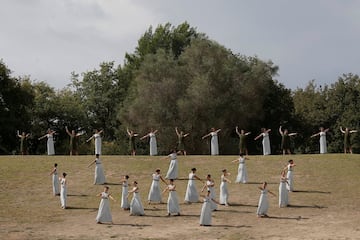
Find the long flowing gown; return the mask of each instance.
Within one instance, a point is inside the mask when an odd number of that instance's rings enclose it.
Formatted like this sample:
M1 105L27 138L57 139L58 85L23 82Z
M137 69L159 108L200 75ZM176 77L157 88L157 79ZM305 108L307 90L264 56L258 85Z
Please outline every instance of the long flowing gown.
M59 195L60 193L59 184L59 180L57 170L55 167L53 174L52 173L52 178L53 194L55 195Z
M196 188L196 185L194 176L196 176L196 174L192 172L190 173L189 174L189 178L185 195L185 201L188 202L195 203L199 201L199 196L198 192Z
M212 217L211 202L212 202L211 198L207 196L202 200L204 201L202 205L200 217L200 225L206 226L210 226L211 224Z
M226 180L224 179L225 177L223 174L221 177L220 192L220 196L219 200L220 204L228 205L228 189Z
M171 158L170 163L167 174L166 175L166 179L177 179L178 177L178 166L177 155L176 153L172 153L168 155Z
M216 194L214 186L209 186L213 184L213 182L208 180L207 179L207 183L206 181L208 191L210 191L210 198L212 199L216 199ZM217 210L217 205L214 201L210 201L211 210L214 211L212 210Z
M244 154L246 153L247 143L247 135L244 134L240 134L239 139L239 150L240 154Z
M109 198L109 193L103 192L101 194L101 200L99 206L98 213L96 219L96 221L97 223L112 222L112 217L110 209Z
M125 181L122 183L122 187L121 204L121 208L124 209L128 209L130 208L130 204L129 204L127 196L128 194L128 183L129 182Z
M94 184L96 184L100 185L105 183L106 182L103 168L101 161L99 158L96 158L95 161L95 171Z
M263 151L263 155L269 155L271 154L270 141L269 135L266 131L265 133L262 133L263 139L262 138Z
M267 214L267 213L269 206L267 194L267 190L265 189L263 190L261 190L261 194L259 200L257 211L257 215L260 216L268 215Z
M279 207L287 207L289 203L288 195L287 182L286 184L287 180L285 178L281 178L280 180L279 189Z
M96 132L93 136L95 140L95 154L97 154L101 155L102 153L102 142L101 135L97 133Z
M65 178L61 178L60 183L61 184L60 197L61 207L65 209L66 207L67 190L66 184L66 180Z
M46 135L47 139L47 151L48 155L55 155L54 143L53 134L48 134Z
M160 202L162 201L161 196L160 184L159 183L160 179L160 175L155 173L153 174L152 175L152 182L148 196L148 201L155 202Z
M288 164L287 169L288 169L287 173L288 185L286 186L288 190L289 191L293 191L294 187L292 186L294 185L293 178L293 169L290 164Z
M217 132L213 132L209 133L211 134L211 155L219 155L218 139Z
M136 192L133 192L133 196L131 201L130 204L130 215L141 216L142 216L146 213L144 213L144 209L142 204L140 196L138 191L134 191Z
M169 193L169 194L167 202L167 210L169 214L180 214L180 210L177 193L176 194L175 188L174 190L175 185L168 185Z
M240 157L239 160L238 172L235 182L238 183L246 183L248 180L247 172L245 163L245 159L244 157Z
M150 143L149 142L150 146L150 156L154 156L158 154L157 151L157 142L155 133L149 133Z
M322 154L327 153L327 149L326 136L326 132L320 132L320 141L319 139L320 145L320 153Z

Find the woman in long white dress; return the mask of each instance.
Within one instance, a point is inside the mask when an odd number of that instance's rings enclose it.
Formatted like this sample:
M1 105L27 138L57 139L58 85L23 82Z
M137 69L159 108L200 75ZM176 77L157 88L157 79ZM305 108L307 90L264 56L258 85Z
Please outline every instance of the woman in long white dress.
M204 197L200 215L200 226L211 226L212 224L212 211L211 206L213 201L215 205L217 203L218 203L215 199L211 198L211 191L209 190L207 190L207 194L205 196L201 195Z
M287 184L288 184L286 176L286 171L284 170L282 170L280 179L279 190L279 207L287 207L289 203L288 193Z
M267 185L267 182L263 182L262 187L259 187L260 191L261 189L261 194L259 200L257 211L257 216L260 217L268 217L267 213L268 211L269 206L267 193L269 193L275 196L276 196L275 194L270 191L266 189Z
M222 130L221 129L217 129L217 131L215 128L211 128L211 132L203 136L202 139L204 139L210 136L211 136L211 155L219 155L218 137L218 133Z
M149 140L150 150L150 156L154 156L158 154L157 149L157 145L156 134L158 131L159 130L154 130L151 128L150 132L144 136L139 139L142 140L148 137L149 137L150 141Z
M86 142L88 142L93 139L95 139L95 154L97 154L101 155L102 153L102 140L101 135L103 132L103 130L101 130L95 129L95 132L89 139L88 138Z
M168 186L164 189L163 193L167 192L168 190L169 194L167 202L167 208L168 216L172 215L170 214L180 215L180 210L178 198L176 191L176 186L173 179L170 179L170 182Z
M97 185L105 184L106 181L105 178L103 167L101 161L99 157L99 154L96 154L96 159L89 164L88 167L89 167L94 164L95 164L94 184Z
M196 168L192 168L190 173L189 174L188 182L186 191L185 196L185 200L183 200L187 203L194 203L199 202L199 195L197 190L195 181L198 180L203 182L204 183L197 175L196 177Z
M230 175L230 173L225 169L223 169L222 172L223 172L221 176L220 193L219 203L222 205L229 206L228 201L229 195L228 188L227 184L232 182L226 177Z
M166 184L167 186L167 183L163 178L160 173L161 170L159 168L154 171L156 172L152 174L152 182L148 196L148 204L150 204L153 202L161 203L162 201L161 195L160 184L159 185L160 180Z
M129 210L130 206L127 196L128 196L128 181L129 177L128 175L124 175L122 181L122 187L121 204L121 208L124 210Z
M319 145L320 143L320 154L322 154L327 153L327 149L326 134L329 130L329 128L325 129L322 127L320 127L320 132L314 134L310 137L312 138L316 136L320 136Z
M67 197L67 182L66 178L67 174L65 172L61 175L63 175L63 177L59 178L60 186L61 186L60 191L60 198L61 208L66 209L67 204L66 206L67 201L66 203Z
M169 158L170 158L170 162L168 170L165 178L168 179L177 179L178 177L178 163L176 150L174 150L166 157Z
M131 192L133 194L132 201L131 199L130 206L130 215L133 216L141 216L145 215L144 210L139 193L139 189L135 180L133 183L133 189L128 191L128 196Z
M238 169L238 173L235 182L238 183L247 183L248 179L247 171L245 163L245 160L250 160L242 154L240 154L239 158L232 161L233 162L238 162L239 164Z
M270 129L262 128L260 134L253 139L256 140L262 137L263 154L264 155L269 155L271 154L271 150L270 143L269 132L272 130Z
M210 198L216 200L216 196L215 187L214 189L215 183L213 179L212 179L210 174L208 174L206 178L207 179L202 189L202 193L205 189L206 188L209 192L210 190ZM217 206L216 201L210 201L211 209L212 211L216 211L217 210Z
M48 155L55 155L54 142L54 134L57 132L50 129L48 129L47 134L44 135L37 139L40 140L46 137L47 137L47 151Z
M57 168L58 164L56 163L55 162L53 170L50 173L51 176L52 174L52 179L53 195L55 196L60 195L59 184L59 179L57 171Z
M96 223L100 224L105 223L113 223L112 221L112 217L111 213L110 208L109 198L115 202L117 202L115 200L108 191L110 187L106 186L104 188L104 191L97 195L97 196L101 197L101 200L99 206L98 213L96 219Z
M293 160L289 160L288 163L288 164L284 169L286 172L287 170L287 176L286 176L288 184L287 185L288 192L289 191L294 191L294 187L293 174L293 170L296 165Z

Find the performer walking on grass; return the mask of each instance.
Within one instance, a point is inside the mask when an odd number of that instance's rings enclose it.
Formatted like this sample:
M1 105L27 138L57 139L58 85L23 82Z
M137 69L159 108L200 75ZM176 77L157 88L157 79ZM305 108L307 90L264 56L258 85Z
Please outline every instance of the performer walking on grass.
M215 183L213 179L212 179L210 174L208 174L206 178L207 179L203 187L201 192L202 192L206 189L210 191L210 196L212 199L216 199L216 195L214 185L215 187ZM215 201L210 201L211 209L212 211L216 211L217 209L217 205Z
M243 156L241 153L239 158L232 161L233 162L238 162L239 164L238 169L238 173L235 182L238 183L247 183L248 179L247 171L246 169L245 160L249 160L248 158Z
M167 202L167 209L168 215L169 217L172 213L173 214L180 216L180 210L177 193L176 192L176 186L173 179L170 179L170 182L168 186L164 189L163 193L167 192L168 190L169 194Z
M56 163L55 162L53 170L50 173L51 176L52 174L52 183L53 191L53 195L56 196L60 195L59 184L59 180L58 176L57 169L58 164Z
M110 187L106 186L104 187L104 191L98 194L97 196L101 197L101 200L99 206L98 213L96 219L96 223L100 224L105 223L109 223L113 224L112 219L110 208L109 198L115 202L117 201L111 196L111 195L109 192L109 188Z
M166 157L169 158L170 158L170 164L165 178L168 179L177 179L178 177L178 163L176 150L172 150L170 154Z
M124 210L129 210L130 206L127 196L128 196L128 186L129 186L128 182L129 176L127 175L125 175L121 181L122 187L121 204L121 208Z
M67 205L67 182L66 178L67 174L65 172L61 175L63 176L59 178L60 186L61 184L60 194L60 198L61 208L66 209Z
M258 188L261 190L261 194L259 200L257 211L257 216L260 217L268 217L267 213L268 211L269 206L267 193L269 193L273 195L273 196L277 196L275 194L270 191L266 189L267 185L267 182L263 182L262 186Z
M228 187L227 184L232 182L226 177L231 175L230 174L225 168L224 170L223 168L221 177L220 192L220 196L219 201L221 205L229 206L228 199L229 195L228 191Z
M287 170L287 176L286 176L288 184L287 183L287 188L289 192L294 191L294 185L293 176L293 172L294 168L296 165L293 160L289 160L288 163L288 164L284 169L286 172Z
M148 204L150 204L153 202L161 203L162 201L161 197L161 193L159 181L161 180L163 182L167 185L167 183L161 175L160 172L161 171L158 167L155 171L156 172L152 174L152 182L148 196Z
M94 155L96 156L95 160L91 162L88 166L89 167L94 164L95 164L94 185L99 184L97 185L105 184L106 181L105 178L103 167L101 161L99 157L99 154Z
M212 211L211 207L214 204L220 204L216 200L211 197L211 191L209 190L208 189L206 195L201 195L204 199L203 198L203 202L200 215L200 226L211 226L212 224ZM212 203L213 201L213 204Z
M130 216L141 216L145 215L144 210L139 193L139 190L137 181L133 181L133 189L128 191L128 197L131 192L133 195L132 199L130 203Z
M279 190L279 207L287 207L289 203L288 191L287 187L288 183L286 176L286 171L284 170L286 169L282 170L280 179Z
M188 182L186 191L185 196L185 203L194 203L199 202L199 194L198 194L195 181L198 180L203 182L204 183L197 175L196 177L196 168L192 168L190 173L189 174Z

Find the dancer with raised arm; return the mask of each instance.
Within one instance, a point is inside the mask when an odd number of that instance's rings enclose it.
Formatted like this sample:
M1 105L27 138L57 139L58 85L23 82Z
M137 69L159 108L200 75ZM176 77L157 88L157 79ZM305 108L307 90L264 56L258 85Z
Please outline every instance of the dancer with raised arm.
M206 188L209 192L210 190L210 195L211 199L216 199L216 195L214 185L215 187L215 183L213 179L212 179L210 174L208 174L206 178L206 181L203 187L201 192L203 192ZM212 211L216 211L217 209L217 205L215 201L210 201L211 209Z
M294 168L296 165L293 160L289 160L287 165L284 169L286 172L287 170L287 176L286 176L288 184L287 187L288 191L293 191L294 188L293 173Z
M210 136L211 136L211 155L219 155L218 137L218 133L222 130L221 129L217 129L217 131L215 128L211 128L211 132L203 136L202 139L204 139Z
M149 143L150 147L150 156L154 156L158 154L157 149L157 145L156 134L158 131L159 130L154 130L151 128L150 132L144 136L139 139L142 140L146 138L148 138L150 139Z
M320 154L323 154L327 153L327 149L326 134L329 130L329 128L325 129L323 128L325 127L320 127L320 132L314 134L310 137L312 138L316 136L320 136L319 145L320 143Z
M130 206L130 216L141 216L145 215L143 206L141 200L141 198L139 194L139 190L137 181L133 181L133 189L128 191L128 196L131 192L133 194L132 201L131 199Z
M76 131L75 130L69 131L67 126L66 125L65 129L70 138L69 145L69 154L72 155L78 155L78 149L79 141L79 137L85 133L83 132L76 133Z
M47 151L48 155L55 155L54 142L54 133L55 135L56 131L54 131L49 128L47 132L48 133L38 138L38 140L42 140L43 138L47 137Z
M56 163L55 162L53 170L50 173L51 176L52 174L52 181L53 195L56 196L60 195L59 184L59 179L57 171L57 168L58 164Z
M345 154L348 153L352 154L352 149L351 136L349 136L353 133L355 133L358 131L356 130L350 130L350 129L346 127L345 130L340 126L340 130L344 135L344 152Z
M287 152L290 156L291 154L291 146L290 137L293 136L297 135L297 133L296 132L292 133L290 133L289 134L288 129L282 129L282 126L279 127L279 132L282 138L281 145L281 149L284 156Z
M167 202L167 209L168 215L169 217L172 213L173 214L180 216L180 210L178 198L176 191L176 186L174 183L174 179L170 179L170 182L168 186L164 189L163 193L167 192L168 190L169 194Z
M130 128L127 128L127 132L129 139L129 146L130 154L133 156L137 155L136 154L136 150L135 137L139 136L138 135L137 133L134 133L134 131L128 129Z
M233 162L237 162L239 163L238 168L238 173L236 178L235 183L247 183L248 179L247 171L245 163L245 160L249 160L249 158L243 156L245 155L242 154L241 153L239 158L232 161Z
M211 197L211 191L209 190L208 189L206 195L200 195L204 198L201 210L200 219L200 226L211 226L212 224L212 211L211 206L214 204L220 204L216 200Z
M268 217L267 213L268 211L269 206L267 193L269 193L273 195L273 196L277 196L275 194L270 191L266 189L267 185L267 182L263 182L262 186L258 188L261 190L261 194L259 200L257 211L257 216L260 217Z
M228 199L229 197L228 188L227 184L232 182L226 177L231 175L230 174L226 169L223 169L222 172L221 179L220 190L220 194L219 203L222 205L229 206Z
M28 155L28 138L30 137L30 133L29 133L22 132L21 136L19 130L17 132L17 135L20 139L20 153L23 155Z
M261 133L253 139L256 140L257 140L262 137L262 143L263 151L263 155L269 155L271 154L271 150L270 143L269 133L271 130L272 129L261 128Z
M161 175L160 172L161 171L158 167L155 171L156 172L152 174L152 182L148 196L148 204L150 204L153 202L161 203L162 202L160 186L160 180L167 185L167 183Z
M99 157L99 154L94 155L96 156L95 160L91 162L88 166L89 167L95 164L94 184L94 185L98 184L99 185L105 184L106 180L105 181L105 176L103 168L102 163Z
M102 140L101 135L103 132L103 130L101 130L95 129L95 133L88 139L87 140L86 142L88 142L93 139L95 139L95 154L101 155L102 153Z
M169 158L170 158L170 162L168 170L165 178L168 179L177 179L178 177L178 163L176 150L172 150L172 152L166 157Z
M192 168L190 173L189 174L188 182L186 191L185 196L185 203L195 203L199 202L199 195L197 190L195 181L198 180L203 182L204 184L204 181L199 178L196 174L196 168Z
M248 155L247 142L247 136L252 133L250 132L245 132L245 130L243 129L240 130L240 133L237 125L235 129L236 131L236 132L239 137L239 154L243 154Z
M104 191L98 194L97 196L101 197L101 200L99 206L98 213L96 219L96 223L100 224L104 223L108 223L113 224L112 219L110 208L109 198L115 202L117 201L111 196L111 195L109 192L109 188L110 187L106 186L104 187Z
M188 133L185 134L183 131L179 131L177 127L175 129L178 139L177 153L179 154L183 154L185 156L187 155L186 148L185 150L184 138L188 136L190 134Z

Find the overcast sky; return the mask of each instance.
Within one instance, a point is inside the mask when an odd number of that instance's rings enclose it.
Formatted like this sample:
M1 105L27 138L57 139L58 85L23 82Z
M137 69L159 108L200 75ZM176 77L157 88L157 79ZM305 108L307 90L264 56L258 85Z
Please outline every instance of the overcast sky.
M71 72L81 73L97 68L101 62L113 61L122 65L125 52L133 52L139 38L150 27L169 22L175 26L186 21L199 32L205 33L212 39L237 53L258 57L266 61L271 60L280 67L279 75L275 78L287 87L294 89L298 87L304 88L310 80L314 79L318 85L334 83L344 73L360 74L360 0L304 0L298 1L278 0L104 0L0 0L0 58L13 72L13 76L30 75L31 79L38 81L44 81L56 88L62 88L70 83Z

